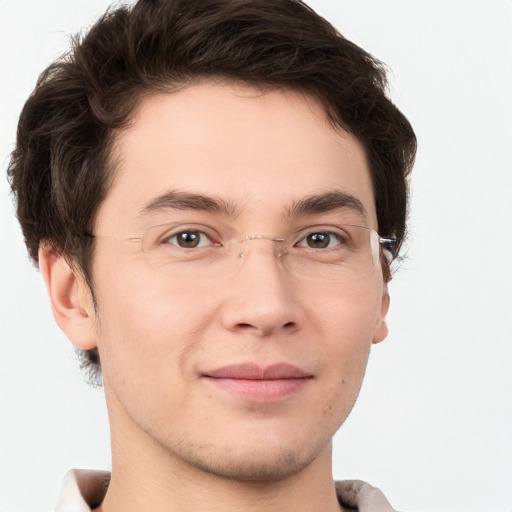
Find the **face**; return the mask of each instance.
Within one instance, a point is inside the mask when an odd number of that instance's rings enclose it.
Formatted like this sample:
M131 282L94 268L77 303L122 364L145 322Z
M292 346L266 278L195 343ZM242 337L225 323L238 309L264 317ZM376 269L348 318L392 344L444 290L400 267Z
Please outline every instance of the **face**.
M142 102L132 124L117 136L116 150L117 172L111 189L98 214L95 233L108 236L97 238L92 271L98 312L88 311L92 326L91 345L99 348L114 441L129 431L132 444L154 444L167 458L210 473L248 480L280 478L298 472L330 450L330 439L350 412L359 391L372 342L379 342L386 336L385 315L389 303L380 266L363 279L346 283L303 278L286 270L276 255L275 242L264 238L247 241L244 258L229 275L221 278L214 272L176 272L151 263L139 243L120 240L139 237L151 227L167 223L194 227L185 243L198 250L211 250L217 241L256 233L272 239L305 227L329 224L341 211L352 223L377 228L371 181L363 149L353 137L330 126L318 101L295 92L263 92L241 86L201 83L175 93L148 97ZM362 207L331 205L323 212L295 207L310 196L350 197ZM174 251L179 241L175 236L171 241Z

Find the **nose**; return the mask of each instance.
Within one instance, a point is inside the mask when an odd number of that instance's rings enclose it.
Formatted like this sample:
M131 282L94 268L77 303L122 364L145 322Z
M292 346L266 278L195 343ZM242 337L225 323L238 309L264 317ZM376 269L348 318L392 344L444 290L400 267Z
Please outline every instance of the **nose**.
M243 249L238 256L241 260L237 272L228 285L229 295L226 301L221 315L223 325L227 330L247 333L261 337L269 336L283 332L291 332L298 328L299 306L294 288L293 281L282 265L280 255L282 240L278 239L269 239L257 236L246 237Z

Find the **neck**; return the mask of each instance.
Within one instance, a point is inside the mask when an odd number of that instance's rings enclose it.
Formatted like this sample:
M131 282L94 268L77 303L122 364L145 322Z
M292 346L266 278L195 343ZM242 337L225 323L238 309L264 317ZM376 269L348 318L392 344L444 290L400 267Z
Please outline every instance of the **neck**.
M98 512L111 512L119 510L130 512L149 510L156 512L181 512L188 509L197 512L265 511L274 512L305 510L312 512L339 512L340 508L336 496L332 474L331 447L330 442L312 462L298 473L276 481L239 481L218 476L199 469L180 459L135 426L129 429L124 424L122 429L112 428L112 477L106 496Z

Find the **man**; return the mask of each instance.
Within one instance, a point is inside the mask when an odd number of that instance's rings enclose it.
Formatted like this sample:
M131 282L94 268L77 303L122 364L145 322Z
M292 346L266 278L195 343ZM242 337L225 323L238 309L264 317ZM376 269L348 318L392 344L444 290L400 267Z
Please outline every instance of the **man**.
M379 62L343 37L304 4L294 0L140 0L135 6L106 13L67 57L48 68L23 110L9 171L28 250L45 278L56 322L83 355L83 365L104 383L111 428L112 474L73 472L67 478L57 510L221 510L388 511L393 509L379 491L362 482L332 482L331 438L349 414L360 388L371 344L385 339L391 260L396 257L405 232L406 178L414 160L415 136L408 122L385 95L385 75Z

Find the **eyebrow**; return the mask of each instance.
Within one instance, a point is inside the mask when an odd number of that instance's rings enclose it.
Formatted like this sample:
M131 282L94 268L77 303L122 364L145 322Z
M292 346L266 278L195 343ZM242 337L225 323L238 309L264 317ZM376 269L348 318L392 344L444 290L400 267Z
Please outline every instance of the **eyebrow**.
M151 200L139 211L138 216L142 216L156 212L168 210L189 210L207 212L225 215L229 217L235 217L240 214L240 210L236 205L221 198L182 191L174 190L165 193ZM326 193L308 196L292 203L291 207L287 208L284 217L289 218L325 213L341 209L348 209L357 212L366 220L367 213L361 201L354 196L341 191L331 191Z
M173 190L160 195L143 206L143 208L139 211L138 216L142 216L159 211L170 210L191 210L223 214L230 217L236 217L239 212L238 208L233 204L223 199L215 197L181 191Z
M361 201L354 196L341 191L333 191L322 194L309 196L295 202L286 214L289 217L293 217L318 214L330 212L335 210L344 209L352 210L358 213L366 220L367 218L367 213Z

